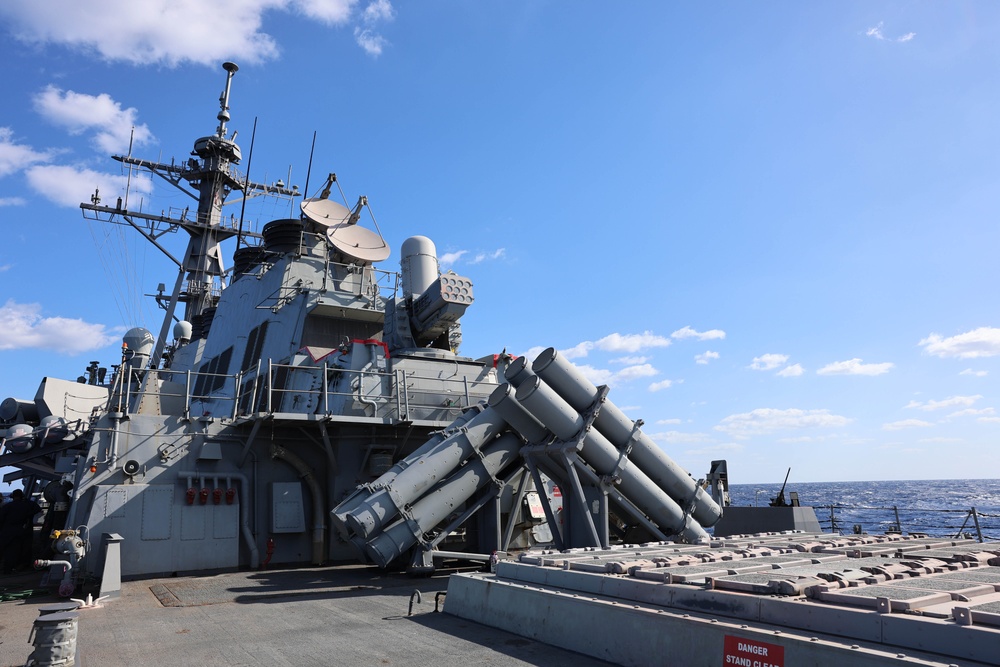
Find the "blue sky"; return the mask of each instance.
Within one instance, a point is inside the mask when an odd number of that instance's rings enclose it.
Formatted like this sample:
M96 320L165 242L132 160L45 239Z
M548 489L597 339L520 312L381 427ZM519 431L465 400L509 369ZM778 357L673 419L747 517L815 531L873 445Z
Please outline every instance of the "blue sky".
M160 318L146 295L175 275L160 253L127 229L86 221L76 206L98 187L107 203L123 188L124 174L108 154L127 152L154 160L186 159L194 138L213 133L225 59L241 65L232 85L232 122L246 158L256 117L252 178L304 184L313 132L318 132L310 190L335 170L351 203L364 193L395 252L382 267L397 270L400 243L414 233L432 237L446 267L473 279L477 299L464 319L463 353L474 358L505 349L523 355L552 345L574 360L689 471L702 477L712 459L727 458L733 483L779 482L790 465L797 481L1000 477L999 305L1000 6L986 2L659 3L607 3L299 0L223 0L219 2L52 1L0 5L4 100L0 116L0 370L0 396L32 397L42 375L76 378L93 358L113 364L123 330L138 324L157 332ZM188 203L166 183L133 178L131 196L153 211ZM287 204L257 202L259 220L288 216ZM184 239L167 237L164 244L181 253Z

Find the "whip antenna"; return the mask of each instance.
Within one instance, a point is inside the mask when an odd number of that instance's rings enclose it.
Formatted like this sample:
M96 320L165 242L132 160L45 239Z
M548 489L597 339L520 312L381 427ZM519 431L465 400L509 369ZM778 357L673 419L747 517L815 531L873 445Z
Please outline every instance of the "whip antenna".
M252 132L250 148L247 161L247 166L243 191L243 196L241 206L241 213L239 221L237 240L237 248L238 250L243 239L243 227L246 204L248 193L250 173L250 169L252 162L253 151L255 139L256 127L258 118L255 116Z

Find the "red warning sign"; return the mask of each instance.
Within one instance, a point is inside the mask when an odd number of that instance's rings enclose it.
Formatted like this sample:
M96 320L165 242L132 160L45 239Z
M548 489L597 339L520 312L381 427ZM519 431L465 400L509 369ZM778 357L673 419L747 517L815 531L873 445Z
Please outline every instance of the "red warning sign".
M726 635L724 641L723 667L784 667L784 646L738 637Z

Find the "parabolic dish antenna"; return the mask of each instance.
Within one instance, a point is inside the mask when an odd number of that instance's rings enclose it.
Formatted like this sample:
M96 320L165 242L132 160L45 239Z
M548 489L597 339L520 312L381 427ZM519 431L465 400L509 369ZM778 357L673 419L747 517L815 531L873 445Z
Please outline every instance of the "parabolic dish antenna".
M369 263L383 261L390 255L391 249L381 236L373 231L350 222L352 213L347 207L328 199L317 198L303 201L301 207L304 214L310 221L322 228L326 228L326 235L329 242L342 254L359 261Z

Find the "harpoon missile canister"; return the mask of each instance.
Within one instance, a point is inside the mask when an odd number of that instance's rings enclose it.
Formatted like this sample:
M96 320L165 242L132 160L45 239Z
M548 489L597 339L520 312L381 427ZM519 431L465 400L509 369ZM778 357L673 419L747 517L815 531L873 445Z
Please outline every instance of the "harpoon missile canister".
M535 375L531 368L531 366L526 357L522 356L511 361L504 373L506 380L516 388L525 380Z
M414 463L398 473L386 488L378 490L345 515L345 523L352 533L363 538L368 538L376 534L398 515L400 508L412 503L453 471L483 445L490 442L496 435L507 428L507 424L495 410L486 408L470 420L460 429L434 446Z
M400 519L368 542L366 552L371 560L381 567L385 567L415 544L420 536L443 521L485 485L517 459L521 443L517 436L508 432L492 442L482 450L482 456L471 461L411 506L409 510L410 519Z
M722 509L696 482L685 470L678 465L648 436L635 428L635 423L630 419L611 401L605 400L594 422L594 426L616 447L622 448L637 434L628 457L651 479L681 505L685 506L693 501L692 515L702 526L713 526L722 515ZM548 348L538 355L531 368L574 409L581 411L591 406L598 396L598 389L553 348Z
M519 403L514 397L515 389L511 384L504 384L497 387L491 394L488 400L488 405L499 413L510 426L528 442L537 444L542 443L551 438L552 434Z
M434 432L426 442L406 457L397 462L388 470L372 482L361 486L337 505L330 513L332 522L342 537L347 541L352 536L346 521L347 515L355 510L375 493L391 484L398 474L416 462L433 449L455 431L481 412L478 406L467 410L460 414L458 418L444 430Z
M626 498L661 527L672 533L681 535L690 542L696 543L709 537L703 528L691 517L685 514L675 501L635 465L626 462L622 465L620 452L596 429L591 429L585 434L580 456L601 475L607 475L617 472L620 479L619 489ZM584 421L580 414L575 410L550 387L537 376L528 379L516 390L515 397L529 412L559 438L565 440L573 438L583 429Z

